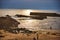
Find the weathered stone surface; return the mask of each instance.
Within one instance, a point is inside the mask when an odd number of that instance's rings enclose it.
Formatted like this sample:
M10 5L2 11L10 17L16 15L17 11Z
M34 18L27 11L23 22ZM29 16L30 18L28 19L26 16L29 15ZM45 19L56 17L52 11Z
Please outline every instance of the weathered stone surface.
M18 24L21 24L19 22L12 18L8 15L5 17L0 17L0 29L5 29L18 27Z

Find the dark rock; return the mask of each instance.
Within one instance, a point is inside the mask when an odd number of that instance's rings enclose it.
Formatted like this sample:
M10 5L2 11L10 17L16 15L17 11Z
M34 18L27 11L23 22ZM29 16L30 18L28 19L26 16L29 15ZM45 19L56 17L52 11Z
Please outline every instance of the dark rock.
M12 18L10 18L12 17L8 15L5 17L0 17L0 29L6 29L6 30L10 28L14 28L18 27L18 24L21 24L19 22Z

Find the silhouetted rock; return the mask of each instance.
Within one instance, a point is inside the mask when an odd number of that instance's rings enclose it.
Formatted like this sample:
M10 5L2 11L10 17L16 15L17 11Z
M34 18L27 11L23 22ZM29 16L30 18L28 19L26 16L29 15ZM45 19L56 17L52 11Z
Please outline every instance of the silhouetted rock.
M31 16L23 15L16 14L15 16L20 17L29 17Z
M47 16L52 17L60 17L60 14L54 13L45 13L35 12L31 12L30 15L33 19L39 19L40 20L47 19Z

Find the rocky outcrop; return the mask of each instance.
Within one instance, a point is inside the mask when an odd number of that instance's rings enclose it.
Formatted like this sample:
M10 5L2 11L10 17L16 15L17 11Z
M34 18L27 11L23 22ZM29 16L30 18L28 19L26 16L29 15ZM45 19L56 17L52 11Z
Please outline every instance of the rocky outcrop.
M21 24L19 22L12 18L8 15L5 17L0 17L0 29L5 29L14 28L18 27L18 24Z

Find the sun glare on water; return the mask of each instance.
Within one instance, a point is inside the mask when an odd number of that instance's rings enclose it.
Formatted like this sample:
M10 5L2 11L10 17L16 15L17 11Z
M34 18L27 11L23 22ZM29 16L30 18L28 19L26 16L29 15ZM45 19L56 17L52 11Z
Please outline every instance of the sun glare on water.
M30 12L32 12L32 10L25 10L25 15L26 15L30 16Z

